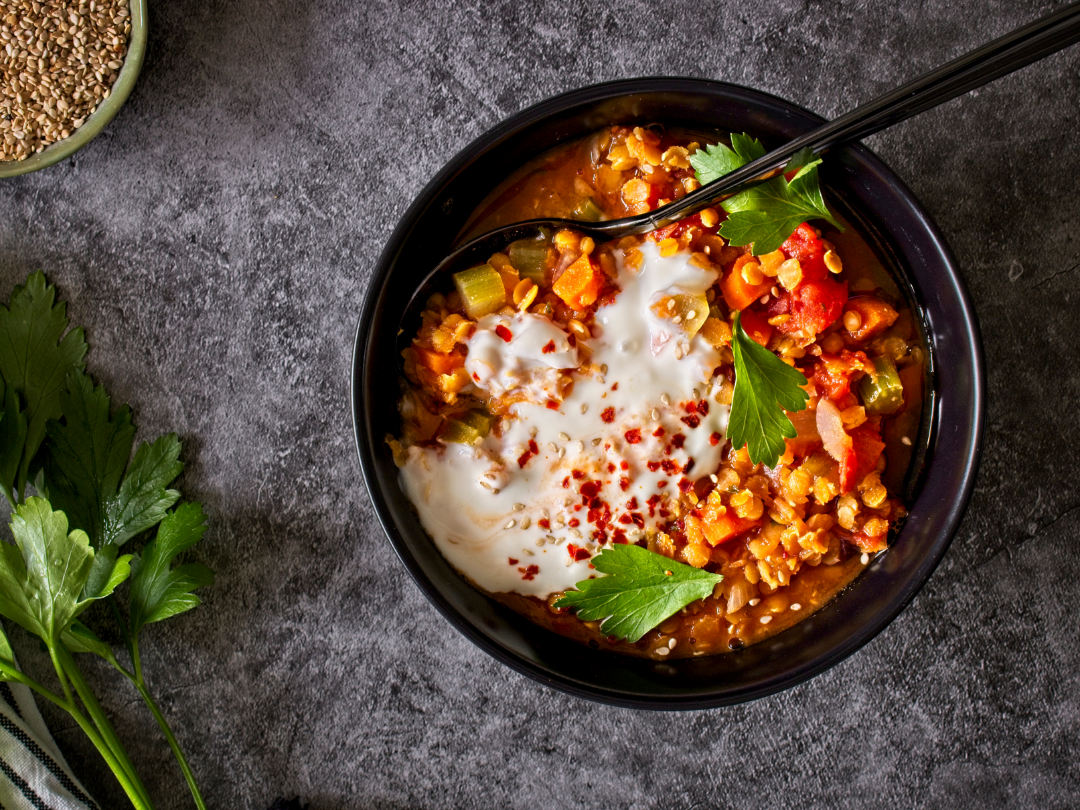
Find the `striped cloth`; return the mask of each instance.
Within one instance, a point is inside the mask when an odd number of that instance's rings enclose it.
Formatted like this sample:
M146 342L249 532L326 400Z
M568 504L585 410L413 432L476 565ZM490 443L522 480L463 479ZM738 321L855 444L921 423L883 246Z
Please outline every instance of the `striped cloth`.
M74 777L46 727L29 688L18 683L0 683L0 809L5 810L101 810L99 806Z

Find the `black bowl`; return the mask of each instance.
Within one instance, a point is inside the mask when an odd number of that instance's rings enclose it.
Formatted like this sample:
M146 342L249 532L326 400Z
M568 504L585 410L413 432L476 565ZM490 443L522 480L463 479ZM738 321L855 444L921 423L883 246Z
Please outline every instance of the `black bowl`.
M626 657L581 645L533 624L474 589L454 571L427 537L401 488L385 436L400 433L395 401L399 390L400 327L412 295L438 261L449 253L469 214L498 182L530 159L551 147L614 123L662 123L697 129L752 133L773 147L818 125L823 119L776 97L725 83L690 79L658 78L614 82L588 87L547 100L511 117L469 145L432 179L399 222L374 270L358 326L353 363L352 402L356 440L364 478L377 514L396 552L424 593L453 626L488 653L519 672L574 695L616 705L655 709L704 708L752 700L792 686L840 662L876 636L911 600L941 560L957 528L973 488L984 418L984 364L975 316L948 246L910 191L866 148L858 146L831 152L821 172L834 204L851 217L906 284L922 318L934 369L923 421L923 434L910 483L910 516L892 545L836 599L806 620L763 642L729 654L660 662Z

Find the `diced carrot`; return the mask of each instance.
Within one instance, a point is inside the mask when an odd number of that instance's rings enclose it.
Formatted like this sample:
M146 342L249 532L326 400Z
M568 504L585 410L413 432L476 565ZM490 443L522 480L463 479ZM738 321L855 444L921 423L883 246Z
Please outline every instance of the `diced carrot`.
M874 337L893 325L898 317L898 312L887 303L874 296L858 296L848 300L844 308L844 312L856 312L860 316L861 324L858 329L853 332L846 332L845 337L850 343L862 342Z
M464 365L465 355L457 352L444 354L422 347L414 346L418 359L420 363L438 374L449 374Z
M729 509L714 521L702 524L702 529L709 544L715 546L731 540L739 535L760 524L760 520L752 520L741 518Z
M821 438L816 426L816 410L808 408L797 412L785 412L797 432L797 436L793 439L786 439L787 449L797 456L804 456L812 447L821 443Z
M774 329L768 322L765 316L753 310L746 309L741 312L740 317L740 324L749 337L762 346L766 347L773 334Z
M553 291L571 308L578 311L582 311L595 302L601 288L602 282L601 275L590 259L588 255L584 254L566 268L552 287Z
M743 254L735 262L731 270L720 282L721 290L724 298L729 307L734 310L743 310L762 297L770 290L773 284L773 280L767 277L759 284L751 285L746 282L741 273L742 266L757 259L749 254Z

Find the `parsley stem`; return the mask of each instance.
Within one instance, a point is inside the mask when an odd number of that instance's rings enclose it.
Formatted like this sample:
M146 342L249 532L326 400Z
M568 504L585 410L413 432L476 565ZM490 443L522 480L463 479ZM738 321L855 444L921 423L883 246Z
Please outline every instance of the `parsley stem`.
M132 784L141 796L145 807L153 808L145 787L99 702L83 678L74 658L63 644L57 644L55 648L50 648L50 653L54 655L54 662L58 669L58 674L66 673L104 740L128 775Z
M104 741L92 724L73 705L65 707L97 749L126 793L133 806L137 810L153 810L153 806L145 795L145 791L132 775L127 772L118 760L111 749Z
M138 674L137 679L132 679L135 686L158 723L170 746L187 782L198 810L206 810L206 806L199 790L193 774L184 754L169 725L147 688L142 678L138 654L138 643L136 637L133 641L134 651L134 665Z
M0 661L0 674L4 679L20 683L28 687L50 701L62 708L68 711L69 707L64 699L27 676L17 669L9 664Z

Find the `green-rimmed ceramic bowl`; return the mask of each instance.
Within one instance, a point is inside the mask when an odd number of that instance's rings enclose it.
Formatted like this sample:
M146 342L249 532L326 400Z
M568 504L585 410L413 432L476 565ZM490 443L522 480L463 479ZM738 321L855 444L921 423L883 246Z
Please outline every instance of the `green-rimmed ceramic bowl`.
M97 136L116 114L129 96L135 84L143 62L147 39L147 0L129 0L131 19L131 29L126 57L108 98L101 102L93 114L70 136L52 144L42 151L22 160L0 161L0 177L12 177L36 171L60 162L76 152Z

